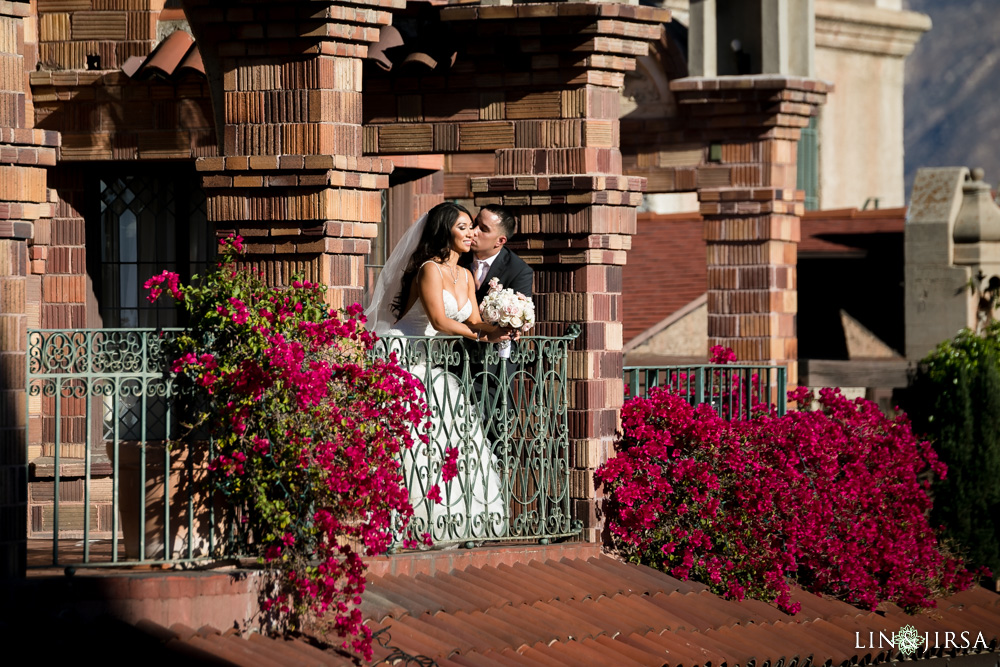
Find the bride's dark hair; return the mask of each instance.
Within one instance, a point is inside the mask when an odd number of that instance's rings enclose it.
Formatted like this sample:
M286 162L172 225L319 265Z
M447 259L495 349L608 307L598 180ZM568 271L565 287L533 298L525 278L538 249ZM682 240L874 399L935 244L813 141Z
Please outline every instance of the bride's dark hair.
M451 230L461 214L465 214L471 221L472 217L466 208L454 202L444 202L430 209L423 232L417 246L412 254L402 277L400 291L390 307L397 318L401 318L407 303L411 287L420 268L426 261L436 259L446 261L450 255L452 238Z

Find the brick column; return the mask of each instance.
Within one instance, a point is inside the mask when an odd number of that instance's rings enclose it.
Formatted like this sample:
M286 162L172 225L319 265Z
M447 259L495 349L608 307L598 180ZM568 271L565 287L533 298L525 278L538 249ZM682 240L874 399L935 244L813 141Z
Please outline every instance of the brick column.
M0 238L0 577L23 575L26 565L27 505L26 390L26 354L27 330L32 311L37 313L38 295L29 300L30 245L40 219L51 217L45 167L55 164L56 133L32 129L33 117L27 85L27 71L34 70L37 60L33 45L25 48L24 18L31 14L29 3L0 3L0 58L7 66L0 80Z
M582 324L582 334L571 347L568 375L571 492L575 517L583 522L586 541L600 540L600 497L594 486L594 470L612 455L624 396L621 309L622 269L636 229L636 208L641 202L645 178L623 176L618 119L624 72L634 67L634 57L645 54L650 41L658 38L668 11L622 5L552 4L537 6L480 8L478 20L533 16L538 20L532 33L528 22L521 26L527 35L551 35L522 42L522 49L533 54L532 87L509 90L498 96L498 115L510 127L513 147L496 150L495 176L472 178L471 186L477 206L495 202L511 208L520 221L521 240L511 245L535 269L534 290L539 335L563 335L570 323ZM567 33L591 35L584 45L566 39ZM474 8L448 8L442 14L469 12Z
M528 240L511 244L535 270L534 287L538 335L564 335L569 324L580 323L583 331L569 353L568 379L571 486L575 517L584 522L585 540L599 540L600 523L598 512L600 498L594 487L593 471L612 455L624 395L621 308L622 270L636 225L636 213L645 179L612 174L622 167L619 150L583 148L571 152L588 166L582 175L525 175L522 160L543 164L552 153L568 157L566 150L498 151L498 176L472 179L477 206L495 202L511 208L520 220L521 230Z
M804 210L804 193L796 189L796 152L800 132L825 99L830 84L810 79L762 75L754 76L678 79L670 83L685 120L684 140L707 144L708 161L697 168L695 176L708 249L708 344L731 347L741 361L786 364L789 371L789 387L797 383L797 293L796 272L799 219Z
M381 217L381 190L387 187L392 164L376 158L361 157L361 71L368 44L377 40L379 27L390 22L389 8L401 8L404 0L364 0L348 4L279 0L251 3L186 0L185 10L195 31L212 88L221 157L200 159L197 164L207 191L207 211L220 236L235 231L247 239L248 263L259 267L273 284L282 284L296 273L334 288L327 293L332 306L361 301L365 260Z

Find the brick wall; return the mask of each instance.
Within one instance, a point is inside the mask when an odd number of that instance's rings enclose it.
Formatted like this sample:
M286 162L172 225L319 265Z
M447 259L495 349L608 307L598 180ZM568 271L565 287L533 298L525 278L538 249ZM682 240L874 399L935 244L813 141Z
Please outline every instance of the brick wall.
M33 117L26 73L36 67L34 39L30 32L30 3L0 3L0 170L0 337L0 577L20 574L24 572L27 504L26 416L27 410L26 374L27 327L35 326L40 314L38 307L42 287L32 273L42 255L29 247L38 227L43 231L48 218L53 217L45 167L55 164L58 134L33 128ZM60 291L50 284L50 292Z

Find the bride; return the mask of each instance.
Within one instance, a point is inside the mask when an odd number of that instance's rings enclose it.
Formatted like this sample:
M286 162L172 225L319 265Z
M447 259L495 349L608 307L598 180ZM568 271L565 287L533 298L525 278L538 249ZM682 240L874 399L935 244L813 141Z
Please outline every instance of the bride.
M461 336L480 343L509 340L507 331L481 321L472 273L457 264L461 254L469 251L475 232L470 213L458 204L447 202L435 206L407 231L381 271L367 311L368 328L385 338L386 352L395 346L405 367L423 383L431 410L431 430L428 444L417 442L412 449L402 453L403 474L414 510L409 532L416 537L428 531L435 542L497 538L506 534L508 516L497 465L468 391L444 365L463 349L453 341L434 341L435 336ZM458 475L446 483L441 472L448 452L457 450ZM394 336L418 337L405 342L392 340Z

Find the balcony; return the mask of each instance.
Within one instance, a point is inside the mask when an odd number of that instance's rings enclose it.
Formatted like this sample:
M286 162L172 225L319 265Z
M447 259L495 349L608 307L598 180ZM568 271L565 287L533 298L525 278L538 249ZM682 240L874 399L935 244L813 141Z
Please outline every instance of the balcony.
M169 371L168 344L179 330L127 329L64 330L29 330L28 339L29 536L36 566L110 566L195 563L238 559L248 554L252 536L241 531L240 508L229 507L212 487L212 440L189 424L191 397L180 391ZM397 533L397 543L427 535L434 547L534 541L543 544L577 535L581 527L571 516L567 412L567 352L578 328L561 337L523 337L504 360L493 345L474 346L457 337L384 338L375 349L377 356L395 354L400 363L424 384L432 418L421 428L429 441L402 452L401 467L416 512L408 528ZM441 472L449 450L457 451L458 477L444 484ZM39 544L51 545L51 556L37 557ZM439 502L427 497L435 484L442 494Z

